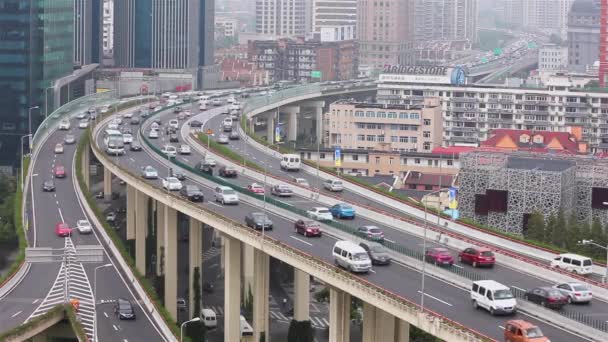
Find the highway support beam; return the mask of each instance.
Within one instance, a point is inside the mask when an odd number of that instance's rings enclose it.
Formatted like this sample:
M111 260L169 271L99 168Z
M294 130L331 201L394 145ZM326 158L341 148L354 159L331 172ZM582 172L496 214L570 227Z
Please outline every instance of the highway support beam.
M90 147L91 146L87 145L83 148L83 152L81 158L81 168L83 176L86 189L89 190L90 188Z
M201 313L194 312L195 306L195 298L196 298L194 285L195 269L198 268L199 272L199 292L202 288L202 244L203 226L201 222L191 217L189 219L189 312L191 317L197 316Z
M156 229L155 233L156 237L156 275L161 277L164 273L164 245L165 247L164 223L165 205L160 202L155 201L156 207Z
M103 189L104 199L107 201L111 200L112 188L112 175L110 170L104 167L103 170Z
M171 316L176 320L178 319L177 310L177 293L178 261L177 257L178 255L177 233L178 229L177 224L177 211L171 207L164 205L164 220L163 229L165 246L164 253L165 257L164 274L164 305Z
M242 259L241 263L242 267L241 269L242 273L242 295L245 300L251 291L253 295L254 287L254 276L257 271L255 268L254 255L254 249L251 245L243 244L242 249Z
M362 340L368 342L409 342L409 323L401 320L378 308L368 303L364 302L363 305L363 333Z
M131 185L127 184L127 210L126 217L127 215L126 228L126 239L131 240L136 238L136 230L135 226L136 220L136 207L135 202L136 204L136 194L137 190Z
M310 319L309 311L310 303L310 275L294 267L294 320L299 322L302 321L309 321Z
M241 242L234 238L224 235L225 270L225 274L224 279L225 283L224 298L224 341L240 341L241 337L240 328L241 282Z
M138 270L142 275L146 275L146 237L148 229L148 196L141 192L136 190L135 195L135 252L136 266Z
M316 124L315 128L316 134L317 141L322 144L323 128L323 110L325 105L325 101L306 101L300 103L300 107L307 107L307 108L311 107L315 109L315 116Z
M300 112L300 106L289 106L281 108L287 115L287 141L295 141L297 138L297 116Z
M338 289L331 287L330 290L330 319L329 338L329 342L350 342L350 322L351 302L351 298L350 294Z
M270 341L269 330L269 263L269 255L260 250L254 249L254 285L253 306L253 322L254 336L253 341L258 341L266 342ZM261 339L262 334L266 337L263 341Z
M267 123L267 142L270 144L274 144L275 140L275 131L276 117L273 112L269 112L268 114Z

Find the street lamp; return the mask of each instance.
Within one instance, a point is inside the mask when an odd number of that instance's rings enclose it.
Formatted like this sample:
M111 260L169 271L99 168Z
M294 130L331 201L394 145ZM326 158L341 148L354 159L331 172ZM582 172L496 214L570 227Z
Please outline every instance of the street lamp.
M23 191L24 185L24 147L23 149L24 142L24 138L29 137L31 137L31 134L29 134L21 137L21 188Z
M33 106L28 109L28 120L29 136L30 136L29 143L29 147L31 151L32 145L32 128L31 117L31 113L33 109L39 109L39 106Z
M608 244L607 246L603 246L594 242L593 240L582 240L577 242L580 245L592 245L599 248L606 250L607 254L607 261L608 259ZM605 275L602 280L605 284L608 280L608 266L607 264ZM608 202L604 202L604 203L608 203Z
M109 263L107 264L106 264L95 267L94 272L93 293L93 299L95 311L96 311L97 302L96 289L96 278L97 270L101 268L110 267L114 265L110 263ZM97 317L95 317L94 323L94 327L95 341L97 341Z
M200 317L195 317L190 320L182 323L180 327L180 342L184 341L183 340L183 329L185 325L192 322L196 322L200 321Z

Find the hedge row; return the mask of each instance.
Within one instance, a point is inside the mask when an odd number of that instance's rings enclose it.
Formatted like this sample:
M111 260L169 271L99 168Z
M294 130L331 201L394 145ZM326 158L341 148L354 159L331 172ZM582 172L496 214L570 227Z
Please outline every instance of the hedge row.
M16 338L25 333L26 331L35 329L49 319L57 315L62 315L64 312L69 321L75 335L79 341L88 341L88 337L81 323L78 319L71 304L67 303L68 304L60 304L52 308L45 313L39 316L0 335L0 341L4 341Z

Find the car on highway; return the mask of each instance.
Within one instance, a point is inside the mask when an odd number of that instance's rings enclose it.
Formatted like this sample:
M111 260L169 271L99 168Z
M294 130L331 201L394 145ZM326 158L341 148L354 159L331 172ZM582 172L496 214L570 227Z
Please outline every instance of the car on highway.
M294 228L296 233L304 235L306 237L312 236L316 236L320 237L322 234L321 227L319 223L315 221L309 220L305 220L299 219L294 224Z
M59 143L55 145L54 152L56 154L60 154L64 152L64 148L63 144Z
M215 98L211 100L211 104L214 106L221 106L222 104L222 100L218 98Z
M47 180L43 182L43 184L42 188L44 192L51 192L55 191L55 185L53 181L51 180Z
M361 226L357 228L357 235L358 235L363 238L374 241L383 242L384 240L384 234L382 230L377 227L373 225L364 225L366 226Z
M224 186L217 186L214 191L214 195L215 201L224 204L238 204L239 200L238 194L237 194L235 190L230 187Z
M205 156L202 162L203 166L206 166L215 167L217 164L216 160L212 157L208 156Z
M56 165L54 169L54 174L55 178L66 178L66 171L64 166L62 165Z
M230 111L228 107L226 107L222 109L221 114L224 115L229 115Z
M130 120L130 125L139 125L140 123L141 122L139 117L137 116L133 116Z
M161 126L161 122L160 119L154 119L150 126L150 130L160 130Z
M60 122L59 126L59 130L69 130L71 126L70 121L67 119L62 119Z
M187 155L191 154L191 147L189 145L185 144L181 144L178 150L178 153L182 155Z
M80 129L84 129L88 128L89 124L89 120L87 119L81 119L79 122L79 127Z
M257 230L273 230L273 223L270 219L265 213L261 212L253 212L246 215L245 219L245 223L248 227L253 228Z
M293 178L293 181L298 185L304 187L310 187L310 185L308 181L306 179L302 178Z
M228 136L224 134L221 134L218 136L217 143L222 144L228 144L229 142Z
M192 114L190 110L185 110L184 112L183 110L183 115L184 113L185 117L189 118L191 115Z
M180 191L180 195L181 195L189 200L193 202L203 202L204 200L204 195L203 193L198 186L194 185L185 185Z
M271 194L276 196L283 197L290 197L294 194L293 191L289 185L285 184L276 184L271 187Z
M177 119L181 121L186 119L186 117L185 113L182 112L177 115Z
M577 254L569 253L565 253L557 256L551 261L551 267L562 269L578 274L585 275L590 274L593 272L592 268L593 264L592 260L588 257L582 256Z
M133 141L130 145L130 150L133 151L141 151L142 149L141 145L136 141Z
M186 174L183 169L178 168L174 168L170 170L170 175L177 178L178 180L182 181L186 179Z
M372 263L365 249L355 243L350 241L343 240L335 242L332 252L335 264L346 269L351 272L363 272L365 273L371 271Z
M88 118L88 112L81 112L77 114L76 118L80 120L83 119Z
M72 233L72 229L65 223L59 222L61 223L57 223L55 227L55 232L57 236L62 237L69 237L71 234Z
M67 134L64 138L64 143L67 144L74 144L76 141L75 136L71 134Z
M179 138L177 134L175 133L171 133L173 134L170 134L169 138L169 142L175 143L179 142Z
M84 219L82 220L78 220L76 225L77 229L80 234L88 234L92 233L92 227L88 220Z
M222 166L219 170L219 175L226 178L235 178L238 176L238 172L236 168L232 166Z
M249 191L255 194L261 195L265 193L265 187L261 184L255 182L247 186L248 191Z
M119 320L135 320L136 318L135 312L133 306L129 300L124 298L118 298L114 305L114 310L115 314Z
M117 214L115 212L111 211L106 215L106 221L110 223L114 223L115 222L117 218Z
M133 136L131 133L126 133L124 134L123 135L123 140L124 144L130 144L134 141Z
M169 127L176 129L180 128L179 127L179 121L176 119L171 119L169 122Z
M156 139L159 138L159 131L154 129L152 129L149 131L148 138L152 139Z
M330 208L330 211L333 217L336 217L340 219L354 219L355 217L355 211L353 207L347 204L343 203L340 203L335 205Z
M459 263L465 263L470 264L474 267L483 266L493 267L495 263L495 258L494 253L490 250L486 248L469 247L459 253L458 258Z
M128 113L124 113L123 117L125 118L129 118L129 119L133 117L134 113L132 112L126 112Z
M131 134L132 136L132 132L133 133L131 128L129 127L122 127L124 128L120 128L122 129L120 130L122 134Z
M158 177L158 172L154 167L147 165L149 166L143 167L142 170L141 174L143 178L148 179L157 179Z
M559 290L552 287L537 287L528 290L524 295L524 299L531 302L535 303L548 308L559 310L563 308L568 302L568 297L561 293Z
M323 186L326 190L333 192L340 192L344 190L343 182L341 180L333 179L328 179L324 181Z
M164 145L162 149L161 148L161 152L167 156L167 157L172 158L177 156L177 150L175 146L169 145Z
M510 342L551 342L543 333L539 327L533 324L523 320L508 320L504 327L504 340Z
M231 132L230 132L228 137L230 141L231 140L239 140L240 138L240 137L237 131L233 131Z
M424 257L426 262L429 262L439 266L452 266L454 262L454 258L449 251L445 248L437 247L428 248L425 253Z
M325 207L313 207L313 208L307 211L306 210L306 214L309 218L321 221L332 221L333 217L329 209Z
M189 125L190 127L199 128L203 126L203 123L197 120L193 120L189 122Z
M583 303L587 304L591 303L593 296L591 290L585 284L574 282L567 282L565 283L557 284L552 287L560 291L563 295L567 296L568 303Z
M377 242L369 241L365 241L358 243L367 253L370 259L371 259L372 265L387 265L391 263L391 258L388 253L387 249L381 244Z
M514 314L517 309L517 302L509 287L506 286L493 280L480 280L472 283L470 292L470 296L473 308L482 308L490 312L491 315L502 314Z
M180 180L175 177L167 177L162 179L162 185L164 189L171 191L178 191L182 189L182 184Z

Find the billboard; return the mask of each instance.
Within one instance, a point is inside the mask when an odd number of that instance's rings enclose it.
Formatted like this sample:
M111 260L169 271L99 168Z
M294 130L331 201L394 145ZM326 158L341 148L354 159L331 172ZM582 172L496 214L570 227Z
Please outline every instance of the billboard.
M420 83L433 84L447 84L460 86L465 84L466 80L466 72L460 67L430 66L412 66L390 65L385 65L384 69L380 75L379 80L383 82Z

